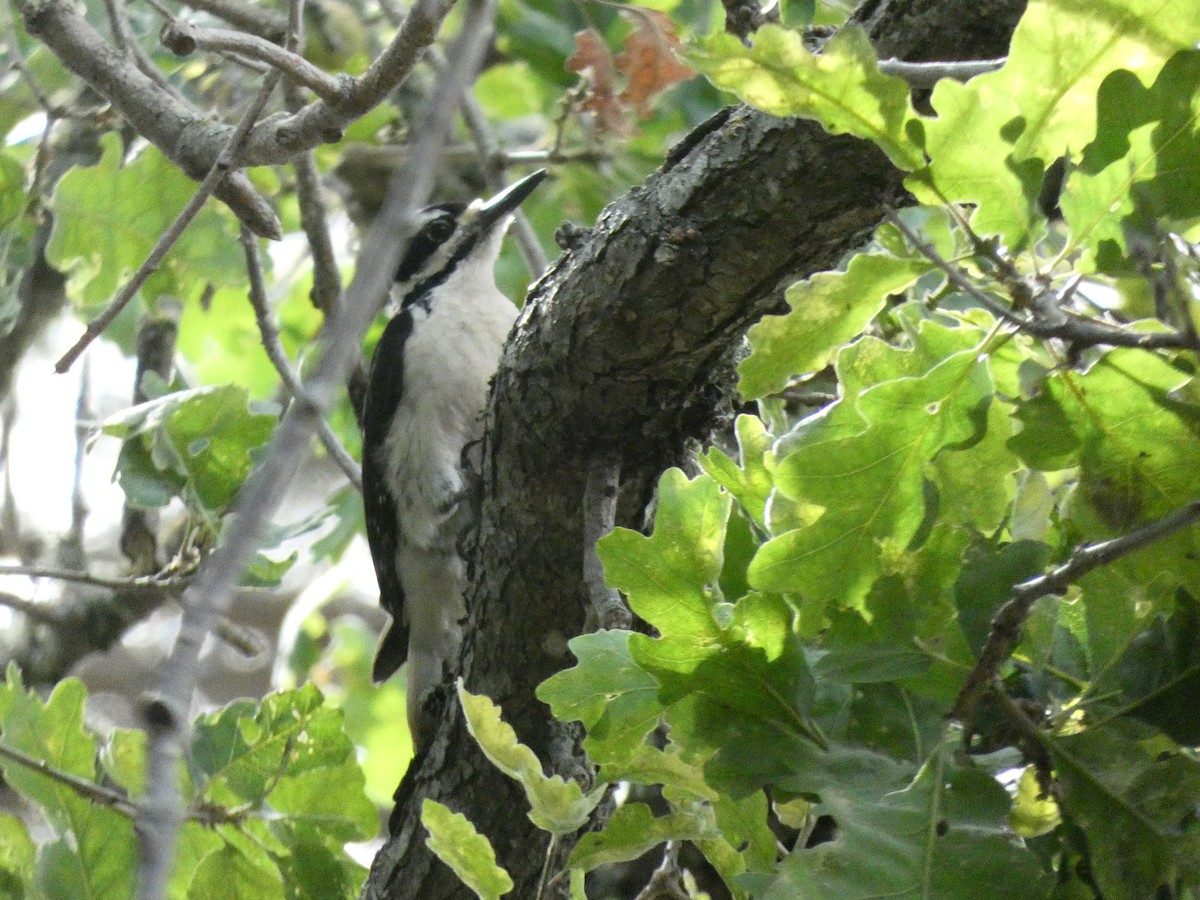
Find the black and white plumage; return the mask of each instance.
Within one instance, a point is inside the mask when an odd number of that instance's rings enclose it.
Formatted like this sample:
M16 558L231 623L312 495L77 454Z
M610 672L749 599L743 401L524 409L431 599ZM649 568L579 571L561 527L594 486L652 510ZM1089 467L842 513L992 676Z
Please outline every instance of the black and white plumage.
M489 201L431 206L422 211L420 225L398 269L393 296L400 308L385 328L372 360L364 413L363 480L366 526L383 608L394 618L378 646L373 675L377 682L389 677L407 660L408 719L416 744L431 730L421 719L422 702L457 661L465 608L466 572L458 541L471 513L465 497L464 449L482 436L482 416L489 384L518 310L495 286L494 265L512 213L545 176L541 170L514 184Z

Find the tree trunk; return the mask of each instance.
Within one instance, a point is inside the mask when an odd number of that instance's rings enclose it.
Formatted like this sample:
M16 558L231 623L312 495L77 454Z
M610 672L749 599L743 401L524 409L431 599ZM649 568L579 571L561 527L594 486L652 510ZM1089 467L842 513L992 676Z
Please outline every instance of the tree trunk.
M747 328L767 312L780 311L785 286L810 274L835 267L844 254L860 246L882 218L886 206L906 203L901 175L872 144L829 134L810 121L783 120L743 107L721 112L678 145L658 172L605 210L592 232L535 284L497 376L489 412L481 522L463 667L468 689L489 695L551 773L588 780L591 771L578 746L578 729L556 723L533 692L541 681L574 662L565 642L582 631L588 598L582 579L582 508L587 465L601 453L619 457L623 483L647 484L710 432L732 392L732 362ZM467 816L493 843L499 860L515 881L514 897L534 897L548 838L531 824L521 789L482 758L452 702L428 753L415 763L398 792L391 837L374 862L364 896L398 898L470 897L469 891L427 850L419 816L422 797L430 797ZM857 13L882 55L914 60L960 60L1002 56L1025 3L1015 0L981 4L968 0L867 0ZM561 841L554 864L560 867L574 839Z

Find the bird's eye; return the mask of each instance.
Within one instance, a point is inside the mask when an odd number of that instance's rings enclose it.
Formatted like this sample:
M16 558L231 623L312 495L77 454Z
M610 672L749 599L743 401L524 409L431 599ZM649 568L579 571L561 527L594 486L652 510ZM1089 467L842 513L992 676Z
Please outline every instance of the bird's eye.
M444 218L439 218L430 223L427 227L427 233L430 238L437 243L441 243L448 239L453 231L453 224L448 220Z

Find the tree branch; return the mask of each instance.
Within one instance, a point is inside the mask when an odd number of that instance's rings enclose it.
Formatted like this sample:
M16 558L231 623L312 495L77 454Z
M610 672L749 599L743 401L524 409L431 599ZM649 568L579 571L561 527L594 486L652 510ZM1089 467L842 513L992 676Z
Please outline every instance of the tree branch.
M126 795L60 769L43 760L37 759L16 748L0 742L0 756L38 773L66 787L87 800L113 810L130 819L135 818L137 807Z
M244 226L239 233L245 256L250 287L249 298L254 311L264 349L267 355L293 399L301 402L310 403L303 386L293 371L279 337L279 333L273 321L266 295L263 273L255 236ZM357 491L362 492L362 477L360 467L341 444L326 420L322 416L316 423L317 434L328 453Z
M161 30L160 39L165 47L181 57L189 56L199 50L218 52L232 52L263 63L279 71L295 83L308 88L325 101L335 104L340 102L353 78L347 75L333 76L316 66L298 54L287 50L273 42L253 34L221 29L201 28L176 19L166 23Z
M1037 601L1046 595L1063 595L1073 583L1093 570L1146 547L1200 520L1200 498L1180 509L1128 534L1106 541L1076 548L1067 561L1044 574L1015 585L1011 591L1010 598L998 611L992 622L988 639L973 670L967 677L950 714L952 718L965 723L971 722L981 694L995 682L1001 665L1007 660L1019 641L1021 629Z
M176 590L188 582L188 577L169 577L165 578L154 576L129 579L109 578L85 572L44 566L0 565L0 576L13 575L35 578L49 578L117 591L128 592Z
M211 170L229 142L230 125L213 123L140 71L138 67L105 41L85 19L70 0L16 0L28 30L51 49L61 62L113 105L139 133L155 144L190 177L197 178ZM242 162L249 166L285 163L304 150L341 139L344 128L382 101L409 73L435 37L454 0L416 0L394 40L360 77L345 80L335 102L319 100L294 113L271 116L251 130ZM257 193L244 173L231 173L215 192L256 234L271 238L279 237L279 223L269 204Z
M1138 332L1105 322L1075 314L1063 309L1062 305L1078 284L1077 278L1058 296L1041 284L1029 284L1013 271L1009 273L1006 286L1012 291L1014 282L1019 282L1016 288L1034 315L1019 313L1015 297L1013 307L1007 307L982 289L959 269L942 258L933 246L926 242L889 209L885 216L918 251L943 272L951 283L997 317L1040 339L1059 339L1069 344L1074 351L1087 347L1105 345L1149 350L1158 349L1199 349L1192 335L1172 331ZM1011 269L1011 263L1003 259L1006 268Z
M211 126L177 96L143 73L138 66L106 42L68 0L17 0L28 31L48 46L64 65L105 98L141 133L190 176L197 179L212 170L229 141L228 126ZM273 210L242 173L231 173L213 192L259 235L279 237L279 224ZM208 153L198 153L193 141L199 133L209 135Z
M824 132L817 124L738 109L722 113L690 135L657 173L608 208L535 285L504 353L489 405L482 480L484 492L462 662L467 689L490 696L552 775L587 777L578 728L556 722L535 694L537 685L572 662L565 642L582 631L589 600L582 569L584 493L590 461L610 453L620 461L624 501L619 523L640 528L643 501L664 466L684 460L692 442L707 435L733 390L734 358L746 329L765 313L782 310L786 285L815 272L835 268L844 254L861 246L891 207L908 202L901 175L872 144ZM444 717L427 752L406 775L390 825L391 838L376 858L364 896L396 900L462 895L461 883L427 851L420 823L420 802L427 796L465 814L495 845L499 861L515 881L514 896L534 896L542 863L535 826L512 810L526 808L520 788L489 765L476 748L457 715ZM869 4L880 51L906 59L917 53L973 60L1001 55L1025 4L1012 0L982 6L967 0L896 0ZM562 839L553 864L561 867L575 840ZM559 878L548 894L561 897L567 889Z
M55 370L60 374L66 372L87 347L106 329L125 307L148 278L156 271L185 230L212 194L219 194L222 183L238 174L232 171L238 164L250 130L279 81L280 73L276 71L267 75L258 93L214 164L192 197L167 230L162 233L142 264L106 309L98 316L89 322L83 335L56 363Z

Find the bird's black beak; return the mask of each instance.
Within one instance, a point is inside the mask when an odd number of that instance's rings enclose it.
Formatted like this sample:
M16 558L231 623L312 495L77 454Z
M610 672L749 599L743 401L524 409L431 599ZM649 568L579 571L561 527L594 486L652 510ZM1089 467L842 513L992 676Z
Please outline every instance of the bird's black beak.
M477 217L484 230L489 230L516 210L546 177L546 169L540 169L504 189L481 206Z

